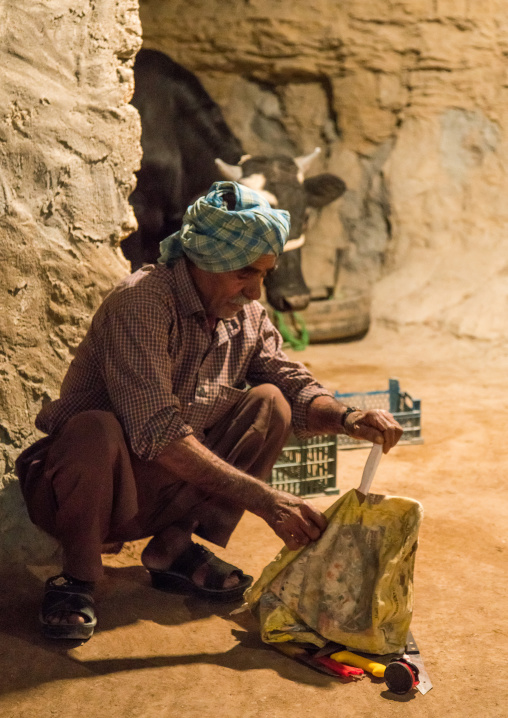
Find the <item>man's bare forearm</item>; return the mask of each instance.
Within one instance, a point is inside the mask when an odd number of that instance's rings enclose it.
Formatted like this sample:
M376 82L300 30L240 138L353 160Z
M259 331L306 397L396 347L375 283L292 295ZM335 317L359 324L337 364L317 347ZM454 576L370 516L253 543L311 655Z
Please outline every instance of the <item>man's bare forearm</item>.
M155 460L167 470L176 478L197 486L205 492L214 495L225 497L240 507L264 518L269 513L274 500L274 496L277 492L265 483L233 467L201 444L192 434L183 438L171 442Z
M313 400L308 409L307 418L307 427L310 432L315 433L344 434L343 420L347 406L329 396L318 396Z
M249 511L264 519L291 550L295 550L318 538L326 527L326 518L308 502L301 498L275 489L263 482L237 469L218 457L200 443L193 435L171 442L157 458L156 462L168 470L176 478L195 485L208 494L226 498L241 508Z

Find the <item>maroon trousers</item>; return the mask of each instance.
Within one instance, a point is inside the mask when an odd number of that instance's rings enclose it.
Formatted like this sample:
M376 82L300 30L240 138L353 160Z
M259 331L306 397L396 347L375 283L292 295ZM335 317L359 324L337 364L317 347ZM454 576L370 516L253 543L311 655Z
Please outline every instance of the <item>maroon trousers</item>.
M101 411L86 411L71 418L56 435L45 437L24 451L15 464L31 521L60 541L63 549L63 570L78 579L93 582L102 576L101 548L104 543L135 540L154 535L174 524L189 525L198 522L195 534L224 547L244 510L226 499L210 496L192 484L177 479L154 461L144 461L129 451L121 426L112 413ZM249 390L228 415L208 432L204 444L227 462L257 478L264 480L268 478L290 430L291 412L289 405L277 387L267 384Z

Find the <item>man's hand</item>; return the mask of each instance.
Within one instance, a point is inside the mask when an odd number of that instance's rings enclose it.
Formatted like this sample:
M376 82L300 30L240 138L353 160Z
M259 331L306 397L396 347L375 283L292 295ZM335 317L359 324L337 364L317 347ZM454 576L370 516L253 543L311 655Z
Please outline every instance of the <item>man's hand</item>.
M344 432L353 438L367 440L379 444L383 444L383 453L387 453L399 440L404 430L400 425L388 411L382 410L371 410L365 411L359 410L350 413L346 418L344 424Z
M309 502L291 494L280 491L274 491L272 497L272 504L266 514L262 516L273 530L284 542L289 550L296 550L319 538L327 525L327 518Z

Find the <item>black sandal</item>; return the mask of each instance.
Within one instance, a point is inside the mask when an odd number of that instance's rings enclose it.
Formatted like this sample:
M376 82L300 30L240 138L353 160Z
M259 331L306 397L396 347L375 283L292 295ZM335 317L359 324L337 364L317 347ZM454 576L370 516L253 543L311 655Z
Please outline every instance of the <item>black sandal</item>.
M252 584L253 578L234 566L216 557L210 550L199 544L192 543L189 547L174 561L169 570L149 570L153 587L165 591L181 593L192 593L202 598L214 601L232 602L242 599L244 591ZM192 580L193 573L206 562L208 566L204 586L198 586ZM229 588L223 588L224 581L235 572L239 579L239 585Z
M97 621L95 613L95 606L92 591L93 584L78 581L63 573L46 580L45 591L39 618L45 636L54 639L88 640L93 634ZM84 623L73 624L65 623L53 624L48 622L48 618L60 612L80 614L86 619Z

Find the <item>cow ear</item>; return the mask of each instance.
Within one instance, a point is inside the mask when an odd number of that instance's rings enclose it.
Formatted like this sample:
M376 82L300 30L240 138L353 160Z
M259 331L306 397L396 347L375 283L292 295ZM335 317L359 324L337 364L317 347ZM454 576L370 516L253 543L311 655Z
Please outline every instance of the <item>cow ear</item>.
M323 173L304 180L303 184L307 197L307 204L312 207L317 208L321 208L327 205L344 194L347 188L345 183L338 176L328 173Z

